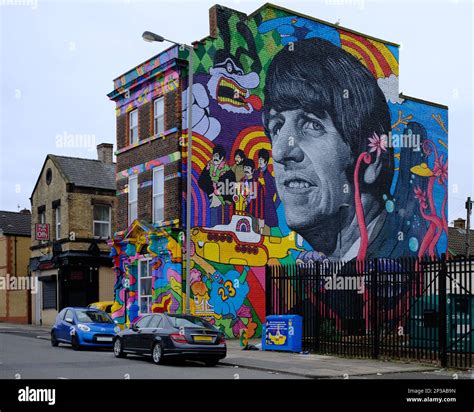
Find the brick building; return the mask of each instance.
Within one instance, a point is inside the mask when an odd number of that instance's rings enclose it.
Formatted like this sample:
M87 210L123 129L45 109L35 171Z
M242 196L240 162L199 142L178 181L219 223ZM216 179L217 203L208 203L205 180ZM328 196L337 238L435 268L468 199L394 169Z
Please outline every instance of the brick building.
M32 286L29 282L29 272L28 268L30 253L29 249L31 241L31 212L26 209L19 212L0 211L0 278L3 287L0 287L0 321L26 324L30 322L30 292L35 292Z
M67 306L83 306L98 301L113 301L114 275L107 240L111 238L115 225L115 165L113 161L113 145L104 143L97 146L98 160L52 155L47 155L30 199L32 206L31 230L34 235L31 240L31 251L30 268L32 276L37 277L39 281L38 293L33 297L32 312L33 323L49 325L53 323L58 311ZM37 224L45 225L42 234L46 234L46 240L37 240L36 232Z
M156 310L182 311L181 274L181 240L180 229L182 225L181 195L182 187L181 114L182 74L186 62L178 58L177 48L173 47L114 80L114 90L108 97L116 102L117 123L117 176L117 214L118 230L111 243L116 272L115 319L121 323L125 323L141 314ZM153 282L159 274L168 273L169 277ZM121 287L126 280L130 285L130 289ZM152 306L151 301L157 302Z
M466 224L466 220L462 218L458 218L454 220L453 225L448 228L449 234L448 243L448 247L449 255L453 257L459 257L466 256L467 239L466 237L467 231ZM474 230L470 228L469 235L469 249L468 256L474 256Z
M249 15L217 5L209 9L210 35L193 44L193 136L191 213L191 312L203 316L234 338L245 329L249 337L260 335L265 314L265 267L270 264L312 262L327 259L360 260L378 257L422 256L439 254L447 251L447 179L448 115L446 106L403 95L399 90L399 45L267 3ZM115 318L121 323L136 320L141 314L156 311L183 311L185 281L181 264L185 227L187 124L187 49L174 46L114 79L114 89L108 96L116 103L117 125L117 150L118 230L111 244L116 273Z

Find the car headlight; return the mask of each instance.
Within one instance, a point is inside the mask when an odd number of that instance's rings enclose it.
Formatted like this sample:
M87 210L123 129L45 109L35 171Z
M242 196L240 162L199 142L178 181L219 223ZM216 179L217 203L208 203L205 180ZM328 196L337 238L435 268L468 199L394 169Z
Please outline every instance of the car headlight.
M86 325L82 324L78 324L77 326L81 331L88 332L90 331L90 327L89 327Z
M119 333L121 330L119 326L117 324L114 328L114 332L117 333Z

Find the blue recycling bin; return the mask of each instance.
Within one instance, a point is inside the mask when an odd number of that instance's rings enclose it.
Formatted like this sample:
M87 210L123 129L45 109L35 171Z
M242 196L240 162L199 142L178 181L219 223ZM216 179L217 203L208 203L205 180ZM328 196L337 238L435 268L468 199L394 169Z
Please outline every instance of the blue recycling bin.
M302 348L302 317L298 315L267 315L263 328L262 339L262 349L265 350L283 351L296 352L301 352Z

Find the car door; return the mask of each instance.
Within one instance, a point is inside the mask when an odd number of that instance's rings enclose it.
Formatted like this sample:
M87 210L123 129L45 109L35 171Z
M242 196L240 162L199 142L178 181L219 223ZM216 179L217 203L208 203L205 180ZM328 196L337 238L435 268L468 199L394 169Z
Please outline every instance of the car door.
M150 316L150 320L147 326L138 331L138 342L139 350L143 353L150 354L155 335L163 325L162 315L155 314Z
M151 317L152 316L148 315L142 318L134 324L135 328L130 328L126 337L124 344L124 349L136 352L141 352L140 345L141 331L147 327Z
M61 339L67 342L71 342L71 337L70 330L71 332L71 327L73 327L74 321L74 313L72 309L67 309L65 313L64 317L61 321L60 331L59 335Z
M62 339L61 333L62 331L62 322L64 318L67 308L65 308L61 310L57 316L54 326L54 332L57 340L58 339Z

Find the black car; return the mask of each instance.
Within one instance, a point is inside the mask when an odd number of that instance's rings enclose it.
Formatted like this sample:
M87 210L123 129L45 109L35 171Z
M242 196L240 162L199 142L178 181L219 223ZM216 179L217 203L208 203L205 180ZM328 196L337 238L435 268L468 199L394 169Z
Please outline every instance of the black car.
M150 314L143 317L129 328L119 332L114 339L113 347L115 356L119 358L125 357L129 353L151 356L154 363L158 364L162 363L164 358L179 358L202 361L208 366L214 366L222 359L226 357L226 345L224 333L214 327L202 318L188 315L164 314Z

